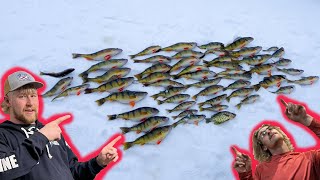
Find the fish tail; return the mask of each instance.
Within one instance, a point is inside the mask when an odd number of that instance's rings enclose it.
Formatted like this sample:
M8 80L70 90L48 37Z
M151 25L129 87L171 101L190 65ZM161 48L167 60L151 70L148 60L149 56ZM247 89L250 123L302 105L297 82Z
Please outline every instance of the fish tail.
M184 123L186 122L182 119L180 119L180 120L172 124L173 128L174 128L180 124L183 123Z
M204 102L200 103L198 103L199 108L203 106L204 104Z
M240 103L236 105L237 109L240 109L241 107L241 103Z
M88 72L86 71L83 72L78 75L78 76L82 78L83 80L83 78L87 78L88 76Z
M174 119L178 118L178 116L172 116L173 120Z
M199 95L195 95L191 98L195 100L196 100L198 96Z
M160 96L157 94L153 94L155 95L149 96L155 99L156 99Z
M290 83L294 83L294 81L287 79L287 82Z
M84 94L89 94L95 92L94 89L87 88L87 90L86 88Z
M204 109L203 107L199 107L199 110L200 112L205 110Z
M143 60L135 60L136 59L132 60L135 62L133 63L143 63Z
M128 142L124 143L124 148L122 149L126 150L132 147L134 144L133 142Z
M81 55L83 54L72 53L72 57L73 59L76 58L83 56Z
M45 73L40 71L40 75L45 75Z
M167 112L171 113L173 110L166 109Z
M180 77L177 75L173 75L173 77L172 75L173 79L178 79Z
M158 100L157 101L158 105L160 105L164 103L164 101Z
M141 74L138 74L134 75L138 80L142 78L143 75Z
M230 102L231 97L230 96L226 98L227 102Z
M122 129L122 134L126 134L126 133L130 132L130 128L126 127L120 127L121 131Z
M83 84L89 82L89 78L85 77L82 77L83 83Z
M108 115L108 118L109 120L113 120L117 118L117 115Z
M256 90L254 91L258 91L259 90L261 86L258 84L254 85L253 84L253 88Z
M96 102L98 106L100 106L105 103L105 99L103 98L95 101Z
M210 123L212 121L209 119L205 119L206 123Z
M132 59L136 57L136 55L130 55L128 56Z
M56 99L60 97L59 95L55 97L50 101L52 102Z

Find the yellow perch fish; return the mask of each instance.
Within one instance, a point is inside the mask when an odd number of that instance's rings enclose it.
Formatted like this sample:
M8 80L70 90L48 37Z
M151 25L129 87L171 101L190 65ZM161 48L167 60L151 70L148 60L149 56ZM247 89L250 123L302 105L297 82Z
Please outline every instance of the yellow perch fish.
M245 97L252 93L254 90L254 88L240 88L242 89L238 89L232 92L226 99L229 103L231 99L233 97Z
M224 49L224 44L220 42L210 42L210 43L199 46L198 46L200 49L211 50L209 49L216 50Z
M224 91L230 89L237 89L246 87L251 85L251 82L246 80L238 80L234 82L227 86L227 87L222 90Z
M157 63L159 64L155 64L150 67L146 69L142 72L140 73L135 75L135 76L138 80L151 74L157 72L162 72L164 73L170 71L171 68L173 68L169 65L161 63Z
M95 77L96 78L84 78L83 81L84 83L89 82L95 82L97 83L108 82L117 78L121 78L125 76L130 73L131 69L129 68L115 68L113 69L112 69L103 74L103 75Z
M109 115L108 114L108 119L110 120L114 120L120 118L125 120L140 121L144 121L148 118L153 116L159 113L159 110L155 108L147 107L142 107L131 111L119 114Z
M173 76L174 79L177 79L181 76L185 74L198 71L205 70L209 70L209 68L201 65L193 65L195 66L191 66L187 67L180 72L178 74L174 75Z
M286 68L288 69L284 68L282 69L278 68L275 68L279 71L290 75L299 75L303 73L305 71L303 70L291 68Z
M128 56L132 59L138 56L142 56L152 54L160 51L161 49L161 47L157 45L155 46L151 46L134 55L132 55Z
M184 85L188 87L204 88L214 85L216 85L220 82L222 78L221 77L217 77L219 78L204 80L196 83L190 84Z
M192 99L196 100L198 96L203 96L216 95L216 94L224 89L224 87L220 85L214 85L210 86L204 89L197 94L192 97Z
M172 87L170 88L165 90L160 92L160 93L155 94L151 96L152 98L157 99L159 97L167 98L181 93L187 90L189 88L187 87Z
M205 70L201 70L199 71L193 72L184 74L179 77L182 77L187 79L202 80L206 80L212 78L216 76L216 73L212 71Z
M295 87L293 86L282 86L284 87L280 87L277 91L273 92L270 93L279 94L290 94L294 91Z
M159 86L167 88L170 87L184 87L184 85L183 84L176 81L175 81L168 79L163 79L165 80L161 80L150 84L146 84L143 86L155 86L159 87Z
M190 95L188 94L179 94L175 95L164 100L157 100L158 104L159 105L165 103L181 103L189 99L190 97Z
M280 58L284 55L285 51L283 47L281 47L281 48L275 51L272 55L272 57L276 58L279 57Z
M102 61L111 59L114 56L119 54L124 50L117 48L107 48L91 54L83 54L73 53L72 56L74 58L82 57L88 60Z
M240 49L242 50L236 51L230 51L229 54L230 56L235 57L241 57L239 56L246 57L250 57L248 56L252 57L256 54L260 52L262 49L262 47L261 46L258 46L254 47L247 47Z
M194 101L187 101L185 102L184 102L178 105L172 109L171 110L169 109L165 109L170 113L174 111L177 111L186 110L193 106L196 102Z
M280 87L281 86L281 82L287 80L286 77L287 76L281 75L276 75L269 77L265 77L262 81L252 87L257 91L259 90L261 86L266 89L269 87L274 86Z
M186 67L195 65L199 63L200 61L201 60L195 57L185 57L187 58L183 58L180 60L175 64L174 64L170 70L170 72L172 72L178 70L183 67Z
M179 52L173 56L172 55L172 59L178 59L187 57L191 57L202 58L205 54L201 52L190 50L186 50Z
M243 59L238 61L239 63L240 64L245 63L249 65L260 65L267 61L268 60L272 58L272 55L264 54L266 55L256 55L252 57L248 57L244 58Z
M43 93L42 97L50 97L58 94L59 93L60 93L66 89L68 85L69 86L70 85L72 80L73 80L73 77L68 77L64 78L60 80L48 91L44 94Z
M273 46L267 49L262 51L269 52L273 52L278 50L279 48L275 46Z
M171 58L166 56L160 55L156 55L145 59L139 60L134 59L134 61L133 59L134 63L154 63L152 64L161 63L169 63L171 62Z
M239 109L240 109L242 105L247 104L251 104L257 101L260 97L259 95L251 95L249 96L244 99L238 104L235 106Z
M83 84L78 86L72 87L71 87L65 90L58 95L54 98L51 100L54 101L56 99L63 97L64 97L72 95L78 95L78 96L90 86L89 84Z
M137 80L141 83L146 85L157 82L158 81L166 79L170 79L171 78L170 74L166 73L158 72L154 72L156 73L153 73L144 78L143 78L139 80Z
M230 106L224 105L223 105L217 104L219 105L215 105L210 107L205 108L201 107L198 109L201 111L206 111L219 112L224 110L228 108Z
M196 47L197 45L197 43L193 42L179 42L181 43L176 43L176 44L160 49L163 51L174 51L178 52L186 50L190 50Z
M302 85L311 85L318 81L319 80L319 76L310 76L306 77L301 77L301 79L297 80L288 80L289 83L292 83Z
M186 123L190 124L194 124L194 125L198 126L199 122L203 121L206 117L205 115L195 115L191 114L193 115L188 115L181 119L181 121L183 121L186 125Z
M169 119L168 117L160 116L154 116L145 120L145 121L131 127L120 127L120 130L121 128L123 134L127 133L131 131L135 131L138 134L142 132L148 132L156 128L157 127L166 123L170 120Z
M142 136L141 136L132 142L125 142L124 145L124 150L126 150L130 148L135 145L154 144L155 146L155 144L159 145L163 140L169 133L169 132L179 124L183 122L181 120L171 125L164 126L156 128Z
M99 70L109 70L113 68L119 68L125 65L128 61L127 59L110 59L110 60L97 63L97 64L91 66L90 68L83 72L79 74L79 78L80 76L83 80L83 78L87 78L89 73L92 72Z
M254 38L250 37L242 37L235 39L235 41L225 46L224 50L229 51L230 51L243 48L244 47L254 40Z
M116 92L122 92L125 88L129 86L133 83L134 79L133 77L130 77L126 78L119 78L103 84L96 88L89 88L85 90L85 94L87 94L95 92L111 92L109 93Z
M117 92L113 93L106 97L95 101L98 105L99 107L107 101L117 101L121 103L128 104L130 104L131 107L134 107L136 103L140 101L146 97L148 93L147 92L137 91L131 91L125 90L127 91Z
M200 108L205 105L210 105L212 106L217 105L221 103L226 99L227 95L228 94L225 94L218 96L210 99L204 102L200 103L198 103L199 107Z
M182 118L188 115L192 115L198 112L198 110L192 109L188 109L190 110L186 110L182 112L176 116L172 116L172 117L174 120L178 118Z

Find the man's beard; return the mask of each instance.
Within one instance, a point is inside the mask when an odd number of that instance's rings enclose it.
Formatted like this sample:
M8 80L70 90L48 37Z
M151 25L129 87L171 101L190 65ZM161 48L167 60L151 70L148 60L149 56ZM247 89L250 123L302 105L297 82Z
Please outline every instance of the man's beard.
M23 115L22 113L20 114L13 109L13 111L15 118L25 124L30 124L34 123L37 119L38 115L38 113L36 110L33 118L32 116L31 119L29 116L28 118Z

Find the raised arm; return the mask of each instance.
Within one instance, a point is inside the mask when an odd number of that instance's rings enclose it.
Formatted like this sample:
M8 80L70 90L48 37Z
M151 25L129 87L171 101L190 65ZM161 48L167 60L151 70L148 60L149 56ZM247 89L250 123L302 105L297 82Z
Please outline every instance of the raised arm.
M312 115L307 114L306 109L305 107L299 104L287 103L284 100L280 99L280 100L285 107L286 107L285 113L287 117L291 120L302 124L307 127L311 130L316 134L319 139L320 137L320 122L311 116Z

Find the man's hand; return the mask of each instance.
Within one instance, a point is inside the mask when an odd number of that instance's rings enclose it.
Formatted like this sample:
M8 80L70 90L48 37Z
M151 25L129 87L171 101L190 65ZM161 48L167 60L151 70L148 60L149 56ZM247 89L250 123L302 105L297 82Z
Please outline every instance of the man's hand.
M47 124L42 128L38 131L41 133L45 136L46 136L49 141L61 140L61 133L62 132L59 126L59 124L68 119L72 116L68 115L65 115Z
M234 167L238 173L242 173L251 171L251 160L249 156L240 152L234 147L232 147L232 149L234 152L236 156L234 164L233 168Z
M293 121L298 122L306 126L309 126L311 123L313 119L310 115L308 115L304 106L297 104L289 103L291 102L287 103L282 99L279 100L283 103L282 104L286 107L285 113L288 118Z
M118 154L117 149L113 147L121 138L121 136L118 136L103 148L100 153L96 159L98 164L102 167L106 166L112 161L116 162L117 161L119 157Z

